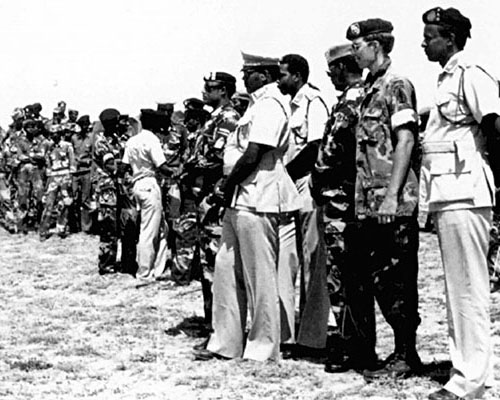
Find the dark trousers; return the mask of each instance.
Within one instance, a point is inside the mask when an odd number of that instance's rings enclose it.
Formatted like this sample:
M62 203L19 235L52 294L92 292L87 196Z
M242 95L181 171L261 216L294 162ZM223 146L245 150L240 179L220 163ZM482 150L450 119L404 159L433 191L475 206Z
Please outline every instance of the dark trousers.
M400 217L390 224L378 224L376 220L371 219L346 225L344 235L347 252L346 261L341 271L342 281L345 286L346 302L353 326L344 333L350 335L351 348L357 353L352 356L366 358L375 357L376 334L374 300L376 299L385 319L394 331L395 352L404 355L409 352L412 356L415 351L415 335L419 324L417 280L418 270L418 227L416 219L411 217Z

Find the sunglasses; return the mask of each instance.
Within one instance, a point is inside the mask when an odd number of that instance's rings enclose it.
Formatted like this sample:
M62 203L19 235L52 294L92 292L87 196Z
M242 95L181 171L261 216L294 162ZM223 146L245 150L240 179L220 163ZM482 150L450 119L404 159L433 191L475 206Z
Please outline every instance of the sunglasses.
M212 91L218 89L216 90L221 89L221 86L219 85L205 85L204 87L204 91L208 93Z

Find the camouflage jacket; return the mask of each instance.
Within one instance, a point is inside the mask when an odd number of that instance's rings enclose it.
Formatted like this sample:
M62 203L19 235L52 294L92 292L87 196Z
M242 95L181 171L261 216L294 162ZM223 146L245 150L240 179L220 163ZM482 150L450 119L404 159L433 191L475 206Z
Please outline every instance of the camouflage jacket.
M223 151L229 134L235 130L240 116L231 103L229 103L215 110L214 110L209 121L207 121L196 141L192 157L200 164L216 164L221 166L223 161Z
M78 171L85 171L90 170L92 159L92 141L90 133L86 133L82 135L82 133L74 133L71 138L71 142L74 148L75 158Z
M369 217L377 217L379 208L384 199L391 177L393 165L393 153L397 144L397 130L402 127L411 127L414 131L416 144L418 140L418 115L416 109L416 97L414 88L411 82L406 78L396 74L392 69L389 58L375 75L368 74L365 84L365 96L360 107L360 115L356 130L356 163L357 171L355 189L355 214L358 219ZM405 180L398 196L398 203L396 216L410 216L414 213L418 200L418 180L412 164L416 161L416 154L414 154Z
M315 168L312 172L311 177L312 192L320 203L325 203L325 212L328 217L335 218L352 219L354 215L354 187L356 176L355 154L356 150L356 126L359 116L359 108L364 95L363 83L359 81L346 88L339 98L337 103L333 108L329 119L326 125L324 135L319 150Z
M241 117L230 102L214 111L196 138L192 152L189 158L186 160L185 171L188 176L188 180L193 180L192 186L201 185L200 191L205 195L213 192L214 187L223 175L223 155L227 139L230 133L236 130L238 120ZM201 183L199 178L201 175L203 178Z
M54 143L51 148L46 157L46 162L47 168L46 172L47 176L56 176L69 174L75 172L76 170L73 148L71 144L62 140L56 144Z

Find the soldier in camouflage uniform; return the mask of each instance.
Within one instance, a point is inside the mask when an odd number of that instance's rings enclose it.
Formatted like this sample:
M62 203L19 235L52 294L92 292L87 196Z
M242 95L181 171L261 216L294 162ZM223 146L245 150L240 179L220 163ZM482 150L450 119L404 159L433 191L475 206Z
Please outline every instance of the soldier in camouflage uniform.
M42 206L42 198L44 194L45 166L46 158L51 145L50 141L44 137L43 132L44 127L41 121L29 119L24 121L23 126L25 132L18 138L18 156L19 164L17 177L18 187L18 197L20 225L20 230L25 233L30 229L36 229L41 216Z
M94 196L98 210L98 229L100 238L98 262L98 269L100 274L113 273L119 271L134 275L137 270L136 255L136 244L138 239L137 220L137 211L132 191L131 175L126 173L123 177L117 174L118 165L121 161L130 126L124 120L120 120L120 113L114 109L105 109L99 116L100 122L95 124L93 135L94 140L93 147L93 175L92 179L95 183L95 191ZM117 265L118 242L121 238L122 245L121 265Z
M4 181L3 188L4 198L2 202L2 223L9 232L14 233L19 232L21 218L20 213L18 199L18 189L19 185L17 180L20 166L18 141L26 134L23 128L23 122L25 118L24 110L21 108L15 108L12 114L13 121L6 134L3 143L3 162L5 171L3 181Z
M226 72L213 72L204 78L205 83L203 93L203 102L214 109L210 118L205 124L195 146L194 153L196 158L199 171L203 173L203 180L199 197L198 215L197 219L200 225L198 242L200 247L200 274L197 278L201 281L204 301L205 320L207 325L211 325L213 296L212 291L212 286L215 262L215 257L219 247L222 229L222 194L219 189L223 176L223 155L228 135L236 129L240 115L234 108L230 100L236 90L236 78Z
M356 172L355 162L356 140L355 127L358 120L358 111L363 95L362 71L357 64L351 52L351 45L347 43L332 47L325 54L329 69L328 75L336 89L341 92L337 103L332 109L319 150L316 164L311 176L311 193L318 204L324 204L325 239L327 251L328 286L331 306L336 317L338 334L332 335L330 342L329 355L325 368L326 372L343 372L352 366L348 364L349 357L349 343L357 334L348 308L345 304L344 286L342 282L342 275L346 266L345 262L346 252L344 236L344 230L347 224L352 224L354 220L354 187Z
M71 137L71 142L74 149L76 164L76 170L73 180L74 204L73 208L75 212L76 231L82 231L89 234L92 228L91 205L91 175L92 153L92 139L90 129L90 121L88 115L84 115L78 121L78 129L75 129Z
M76 169L72 144L62 140L64 128L56 125L52 125L50 135L53 142L46 158L46 170L47 180L45 192L43 198L44 209L41 218L39 230L40 240L46 240L51 234L51 229L55 219L55 232L62 238L66 237L69 231L68 222L68 210L73 201L72 190L72 174Z
M392 70L390 55L394 42L392 23L379 19L370 19L349 25L346 36L352 43L353 53L360 68L369 68L365 84L366 94L361 104L359 120L356 129L356 144L355 223L344 231L347 249L346 273L342 276L346 290L346 302L361 334L357 341L358 361L365 364L364 378L368 380L385 377L406 378L421 368L421 362L416 349L416 332L419 324L417 279L418 271L418 224L417 219L418 181L414 163L418 160L418 120L415 91L411 81ZM374 303L375 299L393 331L395 344L394 351L382 369L377 366L377 355L375 350L376 334Z
M203 101L194 98L184 100L185 111L184 116L184 128L180 127L184 132L184 145L180 154L182 162L178 180L180 192L180 201L179 214L176 218L170 211L172 233L170 242L172 249L172 278L179 284L187 284L192 279L200 276L199 269L200 258L198 241L199 237L199 227L197 209L200 200L199 196L203 180L203 176L198 167L195 147L203 127L210 115L203 107ZM167 160L170 164L172 155L166 154ZM175 200L172 195L170 201ZM173 206L169 202L169 209Z

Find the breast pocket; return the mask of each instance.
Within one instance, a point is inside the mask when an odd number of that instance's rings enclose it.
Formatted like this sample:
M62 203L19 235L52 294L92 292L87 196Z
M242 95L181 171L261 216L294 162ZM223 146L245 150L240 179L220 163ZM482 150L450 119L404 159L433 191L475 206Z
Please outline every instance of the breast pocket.
M442 118L449 122L453 124L460 125L469 125L475 122L474 121L472 114L466 106L464 101L459 99L458 94L456 93L447 92L442 94L441 96L436 99L436 106L438 111Z
M431 151L424 145L424 162L430 173L430 187L429 202L434 203L460 201L471 201L474 197L474 184L472 172L472 167L475 157L475 153L465 148L462 144L455 142L450 142L439 149L434 146L434 151Z
M378 108L374 108L366 111L363 115L361 121L360 126L362 128L358 131L360 136L359 139L367 144L375 144L386 139L386 128L382 121L383 117L383 113L382 109Z

